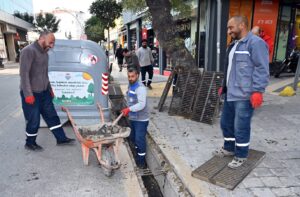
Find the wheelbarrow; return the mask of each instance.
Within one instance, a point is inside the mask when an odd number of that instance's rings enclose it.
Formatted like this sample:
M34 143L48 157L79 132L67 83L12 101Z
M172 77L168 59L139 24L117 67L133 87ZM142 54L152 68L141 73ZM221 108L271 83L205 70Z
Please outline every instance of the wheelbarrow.
M130 133L130 129L128 128L118 126L117 123L123 115L122 113L111 123L109 122L105 123L103 113L101 106L97 104L100 114L101 119L101 123L94 125L82 126L78 126L75 122L70 112L66 107L62 107L62 110L67 113L68 118L72 126L74 132L81 145L84 165L88 165L89 155L90 148L95 151L98 160L106 176L111 176L114 170L118 169L121 165L118 155L119 146L122 142L123 138L128 137Z

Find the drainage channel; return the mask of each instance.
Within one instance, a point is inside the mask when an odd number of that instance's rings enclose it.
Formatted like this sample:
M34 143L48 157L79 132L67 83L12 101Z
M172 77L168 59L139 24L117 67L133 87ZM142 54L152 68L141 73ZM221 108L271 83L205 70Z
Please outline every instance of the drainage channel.
M160 189L160 187L155 178L158 174L154 173L148 168L144 169L140 169L136 167L136 171L137 175L141 178L140 180L142 181L145 188L147 192L146 192L149 197L163 197L163 195ZM131 146L127 145L130 150L132 155L131 155L134 159L133 159L136 165L135 157L133 155L135 155L135 149ZM146 164L148 167L148 164L146 160ZM164 172L160 172L160 174L162 173ZM127 144L129 144L128 142Z
M164 196L166 197L181 196L187 197L192 196L181 180L178 176L174 171L172 165L168 161L161 151L159 147L155 142L151 136L147 133L146 141L147 145L146 154L146 159L147 169L138 169L134 163L136 169L136 173L139 178L141 187L144 191L144 196L156 197L160 197ZM118 116L121 110L126 107L126 103L119 84L109 84L109 99L111 104L112 114L114 116ZM130 153L133 163L135 162L134 157L135 153L135 149L130 147L128 142L125 142L126 146ZM124 118L117 123L121 126L129 126L128 120Z

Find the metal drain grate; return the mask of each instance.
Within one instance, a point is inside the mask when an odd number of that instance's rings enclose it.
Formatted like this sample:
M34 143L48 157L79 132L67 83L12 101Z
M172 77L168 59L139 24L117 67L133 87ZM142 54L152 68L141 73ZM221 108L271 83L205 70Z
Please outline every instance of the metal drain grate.
M109 98L112 99L124 98L122 91L119 84L109 84L108 88L110 89L108 89L109 93Z
M177 77L176 87L174 91L173 90L173 95L169 109L168 114L171 115L177 115L180 110L181 107L180 106L182 98L185 88L187 80L188 74L189 73L188 71L180 70L176 73L178 74Z
M209 124L213 124L214 119L219 105L219 101L218 90L222 85L223 75L223 73L211 72L205 72L202 77L196 96L196 100L193 107L192 117L192 121L193 120Z
M226 165L231 161L233 157L224 157L222 158L215 156L205 163L192 172L192 176L211 183L233 190L251 171L261 162L265 155L265 152L250 149L248 158L246 162L240 167L236 169L231 169Z
M177 71L173 70L167 81L166 85L164 89L158 105L158 108L159 112L162 112L163 108L163 106L167 97L169 91L173 82L174 77L176 73L176 72Z
M180 106L180 110L178 111L178 115L180 115L186 117L186 118L190 118L192 112L192 108L195 97L197 90L198 85L201 80L201 71L197 69L195 70L191 70L188 74L187 81L185 85L184 91L182 97Z

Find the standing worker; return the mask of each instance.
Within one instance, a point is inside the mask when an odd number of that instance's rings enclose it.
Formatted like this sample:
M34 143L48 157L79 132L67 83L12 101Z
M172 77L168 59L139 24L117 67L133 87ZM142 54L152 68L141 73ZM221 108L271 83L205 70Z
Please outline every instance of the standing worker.
M41 115L54 135L57 141L57 145L71 144L76 140L68 138L65 134L56 111L52 102L54 95L48 77L48 56L47 51L54 46L55 38L53 33L45 31L41 33L39 38L39 40L26 47L21 51L20 62L20 91L22 102L22 107L26 123L26 141L25 148L34 151L40 151L44 149L36 143L36 140L40 123L40 115Z
M140 70L139 62L137 56L133 53L135 52L130 51L126 48L124 49L123 50L123 55L125 59L125 62L127 66L127 68L134 67L136 67L139 72Z
M115 57L117 60L119 68L119 72L123 71L122 70L124 56L123 55L123 51L122 46L123 45L119 44L115 54Z
M248 156L250 141L250 136L251 120L254 110L261 106L263 101L263 94L268 83L269 77L269 70L268 66L269 60L268 46L262 39L248 32L248 21L246 17L240 16L233 16L228 22L227 31L234 41L228 47L226 55L224 73L225 78L223 83L223 87L219 90L219 94L224 94L225 98L221 119L221 128L223 132L224 142L223 147L215 151L214 154L221 157L234 155L233 159L227 166L231 168L238 168L245 162Z
M149 115L147 103L147 92L146 88L139 80L139 72L137 67L132 66L127 69L128 73L128 77L129 83L127 94L127 100L128 108L123 109L122 112L124 116L129 116L131 132L129 137L131 142L136 148L137 155L136 159L138 167L145 168L146 142L145 136L146 138L147 129L149 121Z
M145 39L143 40L142 41L142 47L141 47L138 49L136 54L138 58L141 71L142 79L142 83L150 89L152 89L151 82L152 84L153 74L153 66L154 60L153 58L151 49L148 47L147 46L147 40ZM146 73L148 72L149 78L148 76L148 81L146 81Z

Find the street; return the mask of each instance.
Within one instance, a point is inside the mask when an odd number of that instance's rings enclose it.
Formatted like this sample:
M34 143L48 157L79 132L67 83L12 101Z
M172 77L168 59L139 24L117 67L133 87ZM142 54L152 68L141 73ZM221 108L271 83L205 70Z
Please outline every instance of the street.
M104 175L93 152L90 153L89 166L84 166L81 155L81 148L78 142L72 146L57 146L56 141L48 128L41 128L36 142L44 148L44 152L31 152L24 149L25 139L25 123L20 103L18 67L13 67L4 70L0 70L0 92L0 137L1 141L0 146L1 151L0 156L1 163L0 168L0 196L8 197L41 196L133 196L131 195L140 196L142 192L137 181L128 153L125 146L121 146L120 154L123 165L113 176L109 178ZM68 137L75 138L72 130L70 126L65 126L65 130Z

